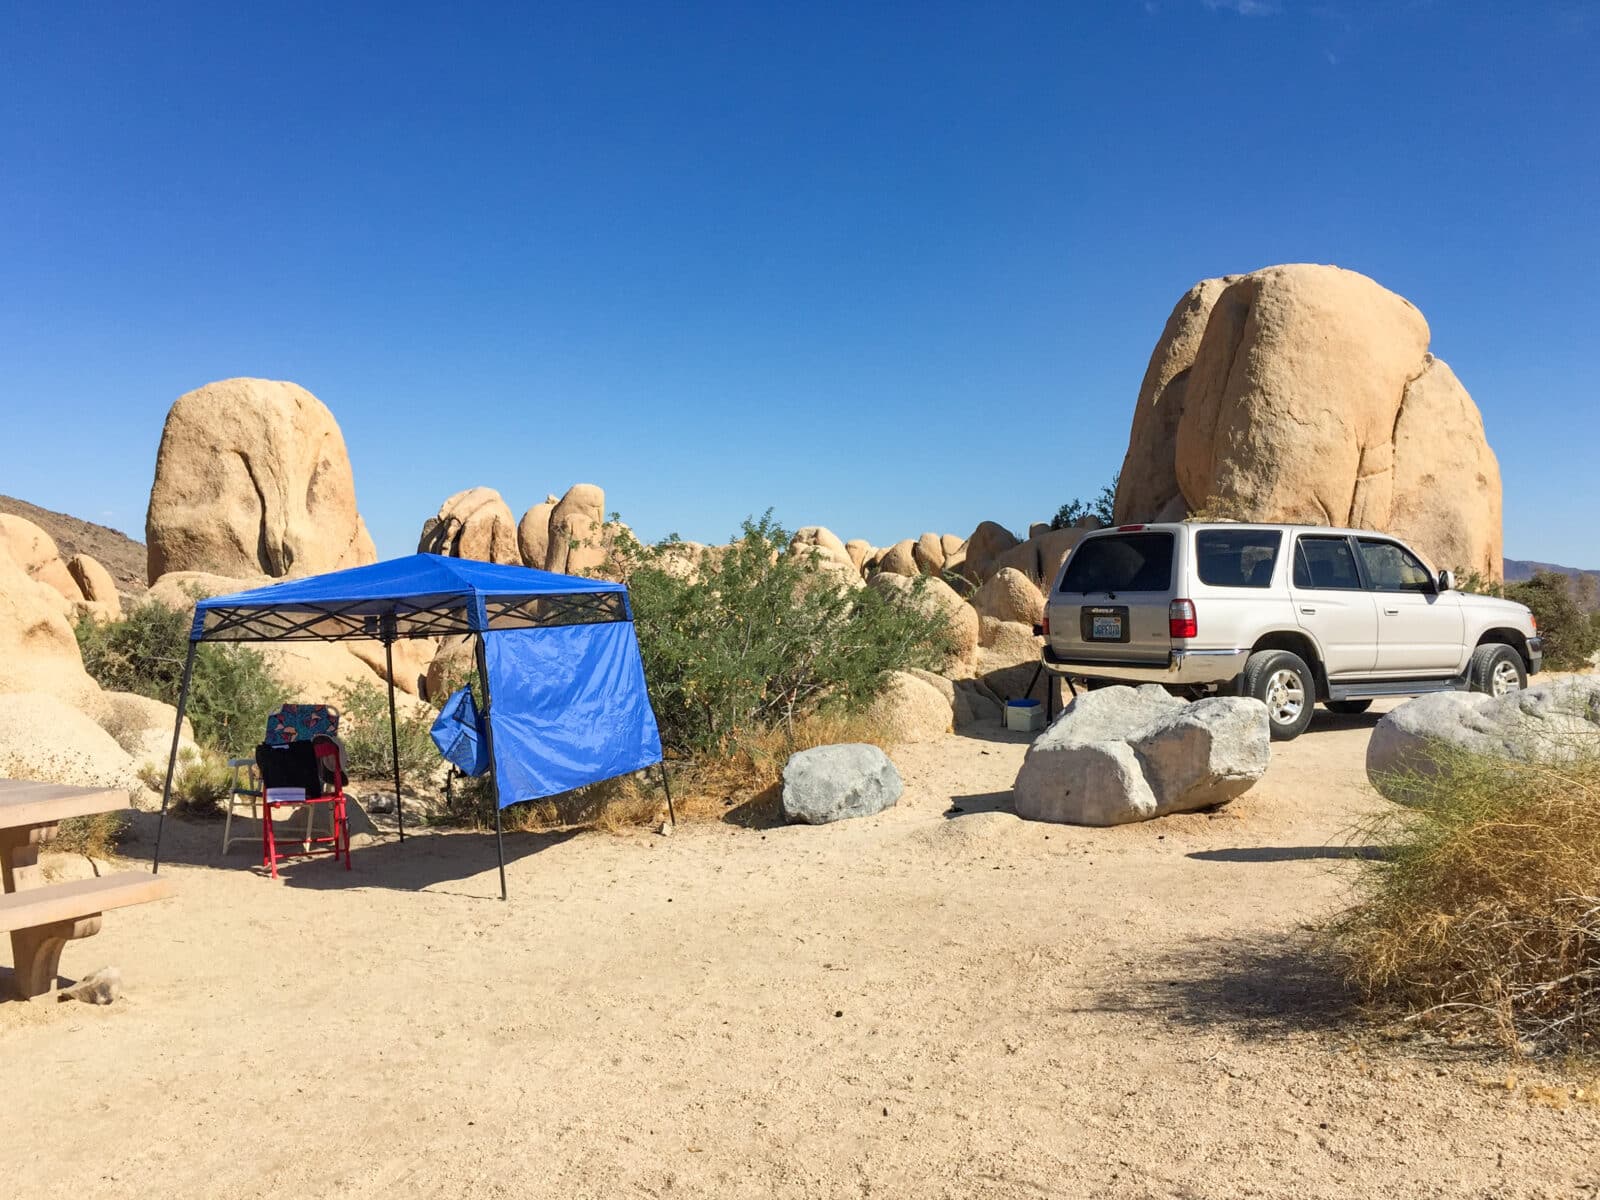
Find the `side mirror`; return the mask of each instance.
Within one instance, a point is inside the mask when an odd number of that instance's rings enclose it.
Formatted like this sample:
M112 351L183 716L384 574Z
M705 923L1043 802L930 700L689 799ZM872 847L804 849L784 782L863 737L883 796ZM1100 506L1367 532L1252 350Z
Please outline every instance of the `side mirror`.
M1440 570L1437 580L1437 590L1441 593L1455 589L1455 582L1451 570Z

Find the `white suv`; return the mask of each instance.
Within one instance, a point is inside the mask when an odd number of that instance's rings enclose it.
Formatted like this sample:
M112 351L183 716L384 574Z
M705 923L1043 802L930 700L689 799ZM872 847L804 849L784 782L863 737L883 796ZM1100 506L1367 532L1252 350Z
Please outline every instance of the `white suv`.
M1376 698L1468 689L1497 694L1521 688L1541 664L1542 643L1530 610L1514 602L1455 591L1449 571L1435 572L1394 537L1369 531L1286 525L1178 523L1122 526L1087 534L1066 559L1047 596L1043 663L1053 673L1091 681L1156 682L1185 693L1253 694L1268 706L1273 737L1283 741L1306 730L1318 700L1337 713L1360 713Z

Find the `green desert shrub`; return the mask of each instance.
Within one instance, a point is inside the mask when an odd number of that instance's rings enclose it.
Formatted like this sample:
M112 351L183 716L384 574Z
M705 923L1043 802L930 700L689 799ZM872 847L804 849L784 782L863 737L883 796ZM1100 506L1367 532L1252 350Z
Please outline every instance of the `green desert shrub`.
M1488 579L1476 571L1457 572L1457 587L1465 592L1498 596L1526 605L1534 614L1544 645L1544 670L1586 670L1592 657L1600 648L1600 614L1589 611L1579 590L1582 585L1557 572L1538 572L1529 580L1502 584Z
M1600 1048L1600 747L1565 746L1559 760L1520 762L1468 754L1442 745L1434 747L1430 768L1385 785L1405 802L1365 831L1385 853L1358 866L1358 903L1334 924L1331 937L1352 982L1370 999L1445 1033L1492 1040L1507 1049L1593 1052Z
M202 747L197 750L187 750L181 753L175 765L171 797L172 811L180 815L207 817L219 815L233 785L234 771L228 764L227 756L213 749ZM140 771L140 780L151 791L160 794L165 786L165 767L152 764Z
M347 773L354 778L374 780L393 779L393 759L387 688L365 682L341 688L337 694L337 706L341 712L339 738L344 748ZM398 709L395 729L402 775L408 781L418 780L438 767L442 760L430 736L431 720L410 709Z
M1113 524L1116 492L1120 481L1119 471L1107 485L1103 486L1092 500L1075 498L1062 505L1051 521L1051 528L1056 530L1073 527L1083 517L1094 516L1103 527Z
M109 690L131 692L173 704L178 702L190 627L188 614L147 598L118 621L100 622L85 618L74 627L86 670L101 686ZM242 752L260 742L268 716L284 702L288 693L259 652L247 646L204 643L197 650L187 713L200 743L226 751Z
M918 601L926 583L916 582L910 602L874 588L845 587L812 557L787 554L790 533L768 516L744 524L741 536L725 549L705 555L692 572L679 569L670 545L628 548L633 563L628 579L646 675L664 743L682 754L726 750L742 736L759 735L775 727L791 728L802 717L827 711L861 712L882 692L889 671L918 667L938 669L947 662L954 648L946 620Z

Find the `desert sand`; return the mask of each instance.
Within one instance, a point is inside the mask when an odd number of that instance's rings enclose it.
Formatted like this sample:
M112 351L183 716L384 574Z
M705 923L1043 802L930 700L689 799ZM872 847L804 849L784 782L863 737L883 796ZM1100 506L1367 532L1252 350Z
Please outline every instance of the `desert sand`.
M114 963L127 988L116 1005L0 1003L0 1092L6 1099L0 1170L7 1196L314 1197L918 1196L941 1197L1570 1197L1600 1194L1600 1107L1567 1102L1572 1070L1508 1065L1478 1051L1386 1037L1305 954L1306 929L1348 898L1347 848L1356 824L1384 803L1366 789L1361 758L1374 718L1320 715L1308 735L1276 748L1268 777L1225 810L1104 831L1025 822L1007 810L1025 738L996 730L897 750L908 791L895 810L834 826L748 830L717 822L682 826L671 838L645 832L510 837L510 903L499 902L492 838L461 832L358 845L351 874L322 859L292 866L280 884L262 877L245 847L219 859L215 824L179 824L170 844L176 899L107 915L103 934L64 951L67 978ZM148 856L150 827L127 850Z

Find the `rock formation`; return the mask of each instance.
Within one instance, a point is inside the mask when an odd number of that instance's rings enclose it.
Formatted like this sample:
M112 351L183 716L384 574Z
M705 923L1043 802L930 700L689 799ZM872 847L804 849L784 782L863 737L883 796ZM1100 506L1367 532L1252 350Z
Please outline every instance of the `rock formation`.
M1498 466L1474 402L1446 365L1429 353L1429 326L1415 306L1364 276L1337 267L1297 264L1201 282L1179 300L1153 353L1139 394L1115 505L1116 522L1174 520L1196 511L1247 520L1325 524L1379 529L1407 539L1438 568L1470 568L1496 579L1501 575L1501 486Z
M86 614L99 619L118 619L121 615L121 601L115 583L104 566L87 554L77 554L64 562L54 541L46 531L21 516L0 513L0 551L36 582L44 585L63 602L63 611L70 620Z
M436 514L424 523L418 545L419 552L504 564L521 565L523 560L519 545L519 528L508 506L496 490L479 486L458 492L447 498Z
M972 605L980 618L987 617L1003 622L1013 622L1030 628L1042 621L1044 606L1043 594L1030 577L1015 568L1005 567L998 571L973 594Z
M552 510L549 523L545 569L553 572L578 575L601 568L606 563L607 551L603 536L605 517L605 492L597 485L580 483L570 488Z
M232 577L305 575L375 562L376 551L357 510L353 477L342 433L329 410L311 393L292 383L253 379L232 379L204 386L179 398L168 413L160 445L146 522L148 578L152 583L168 572L198 570Z
M544 501L529 508L519 523L517 529L517 541L523 565L543 569L548 555L550 518L560 499L551 493Z

